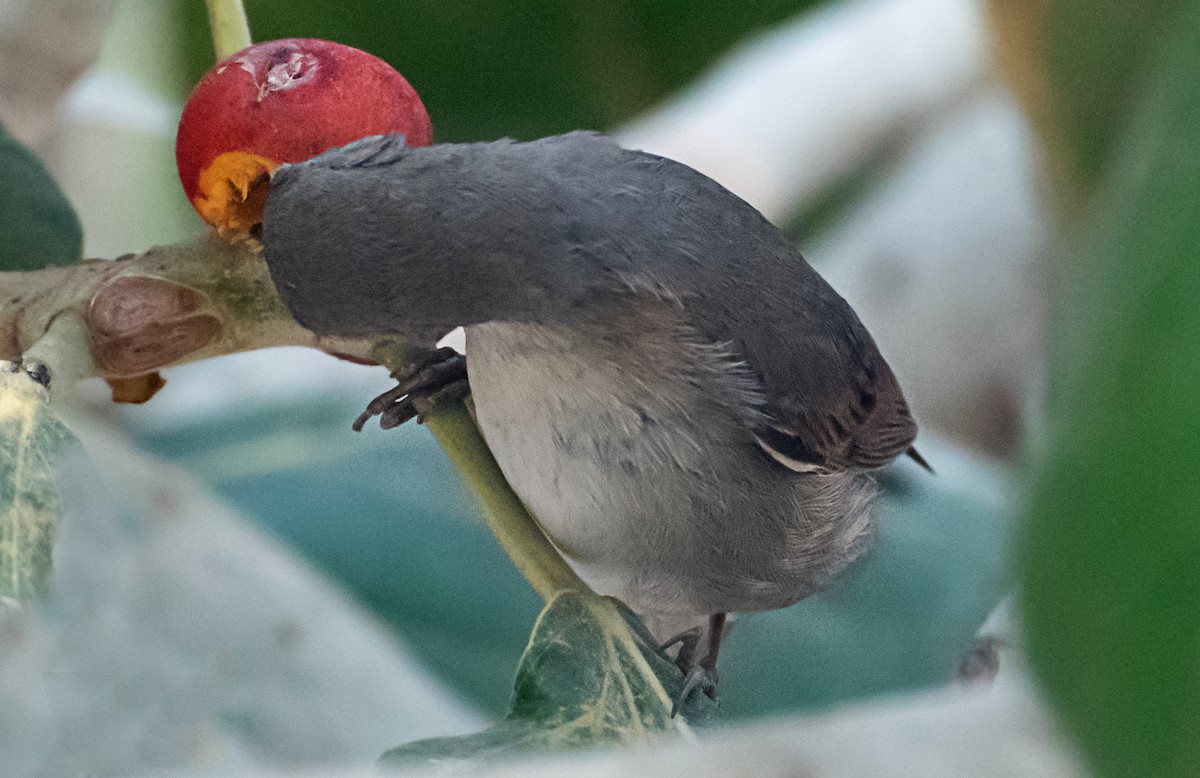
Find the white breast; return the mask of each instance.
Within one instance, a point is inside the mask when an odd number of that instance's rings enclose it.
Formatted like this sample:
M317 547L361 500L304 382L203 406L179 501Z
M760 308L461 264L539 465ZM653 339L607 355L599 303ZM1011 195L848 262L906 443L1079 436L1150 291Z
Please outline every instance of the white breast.
M868 513L862 485L820 480L823 501L836 517L848 496L859 502L852 515L832 522L806 513L804 479L827 478L790 473L761 454L746 423L755 403L738 376L726 376L728 364L708 359L717 352L694 353L676 335L669 309L631 312L624 322L591 323L574 331L529 324L491 323L467 329L468 371L479 425L511 485L582 577L599 592L619 597L646 614L696 614L780 607L814 590L816 580L850 560L866 529ZM806 541L818 537L820 549Z

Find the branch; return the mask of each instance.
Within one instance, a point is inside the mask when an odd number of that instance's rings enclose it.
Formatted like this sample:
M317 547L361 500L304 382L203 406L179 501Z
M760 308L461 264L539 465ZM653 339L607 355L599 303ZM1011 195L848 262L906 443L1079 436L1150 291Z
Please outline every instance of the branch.
M320 337L295 322L278 296L257 243L246 241L232 243L211 231L191 242L159 247L111 261L90 261L70 267L50 267L38 271L0 273L0 359L43 363L49 370L51 388L91 374L121 380L145 376L162 368L219 355L274 346L301 345L382 362L401 369L405 361L400 346ZM486 520L517 568L547 601L562 590L589 591L560 555L513 492L461 402L434 409L426 421L468 487L478 499Z
M92 365L68 371L117 379L137 377L167 367L219 355L275 346L304 345L365 358L369 346L366 342L321 338L297 323L279 299L257 247L250 242L232 243L210 232L192 241L160 247L111 261L89 261L69 267L52 267L37 271L0 273L0 358L15 361L32 356L52 367L69 345L42 344L33 354L28 352L54 328L56 320L67 314L81 322L92 352ZM78 355L68 361L80 365Z
M562 591L591 592L555 548L509 485L461 400L435 410L426 420L427 425L459 473L464 483L474 494L480 504L486 523L518 570L547 603Z

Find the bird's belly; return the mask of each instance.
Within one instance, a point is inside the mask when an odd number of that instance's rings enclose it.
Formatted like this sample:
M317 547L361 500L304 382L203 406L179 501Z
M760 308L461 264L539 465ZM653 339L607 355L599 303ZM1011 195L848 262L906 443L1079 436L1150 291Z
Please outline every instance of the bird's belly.
M867 497L854 499L839 527L814 527L802 506L804 496L795 490L802 477L785 471L759 455L741 421L715 407L700 408L708 393L681 394L669 361L633 362L644 366L637 376L625 374L615 354L594 353L606 347L562 341L564 336L533 325L488 324L468 329L468 369L478 423L511 485L580 575L600 593L615 595L643 614L702 614L781 607L813 591L822 579L854 557L868 527Z

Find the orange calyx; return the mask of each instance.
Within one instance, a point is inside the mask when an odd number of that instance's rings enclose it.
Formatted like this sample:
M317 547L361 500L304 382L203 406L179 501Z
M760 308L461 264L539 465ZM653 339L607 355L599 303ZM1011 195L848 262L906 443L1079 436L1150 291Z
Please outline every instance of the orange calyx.
M278 164L262 156L242 151L221 152L200 174L194 205L204 220L217 228L222 234L235 233L247 233L262 221L271 176Z

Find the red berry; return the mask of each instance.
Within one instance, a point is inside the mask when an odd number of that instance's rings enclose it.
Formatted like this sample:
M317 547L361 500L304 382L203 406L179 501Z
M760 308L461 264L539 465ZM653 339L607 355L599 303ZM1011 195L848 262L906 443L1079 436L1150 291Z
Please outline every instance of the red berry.
M253 45L216 64L201 80L186 103L179 124L176 145L177 166L185 192L201 217L218 228L242 232L260 221L270 173L280 164L305 160L333 147L374 134L403 133L411 146L429 145L432 133L429 117L418 95L404 77L384 61L353 47L318 39L285 39Z

